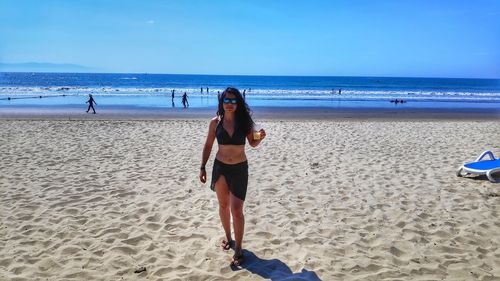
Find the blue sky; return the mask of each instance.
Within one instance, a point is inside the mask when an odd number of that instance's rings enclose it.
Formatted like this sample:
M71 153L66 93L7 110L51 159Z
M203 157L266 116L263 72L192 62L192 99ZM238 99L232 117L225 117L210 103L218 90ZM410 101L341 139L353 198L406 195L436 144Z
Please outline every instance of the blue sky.
M0 62L7 63L33 62L82 65L99 72L134 72L202 74L283 75L369 76L443 77L500 78L500 1L493 0L457 1L397 0L377 1L347 0L343 1L243 0L114 1L1 0L0 5Z

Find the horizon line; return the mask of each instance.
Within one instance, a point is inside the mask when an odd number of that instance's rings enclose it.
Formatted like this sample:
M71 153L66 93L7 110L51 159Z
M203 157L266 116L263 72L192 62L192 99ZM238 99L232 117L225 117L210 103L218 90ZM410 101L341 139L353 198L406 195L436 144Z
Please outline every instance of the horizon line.
M427 79L470 79L493 80L500 80L500 77L439 77L417 76L384 76L362 75L277 75L255 74L211 74L189 73L168 73L146 72L89 72L81 71L77 72L65 71L4 71L0 70L0 73L38 73L45 74L49 73L56 74L128 74L151 75L174 75L185 76L189 75L202 76L228 76L271 77L349 77L372 78L404 78Z

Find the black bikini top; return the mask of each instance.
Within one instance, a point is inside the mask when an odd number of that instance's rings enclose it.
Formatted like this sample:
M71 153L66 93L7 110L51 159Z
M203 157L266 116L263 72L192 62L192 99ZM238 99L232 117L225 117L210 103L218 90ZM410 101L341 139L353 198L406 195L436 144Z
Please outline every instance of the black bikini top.
M219 145L244 145L245 143L246 134L237 128L235 128L235 129L232 136L230 136L223 126L223 122L221 119L218 124L216 130L216 135L217 141Z

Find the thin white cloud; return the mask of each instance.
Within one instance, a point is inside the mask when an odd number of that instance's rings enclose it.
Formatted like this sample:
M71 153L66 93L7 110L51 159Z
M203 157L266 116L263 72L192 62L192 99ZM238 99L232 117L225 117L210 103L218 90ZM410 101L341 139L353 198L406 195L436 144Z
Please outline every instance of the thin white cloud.
M149 24L153 24L156 22L153 20L149 20L145 23Z

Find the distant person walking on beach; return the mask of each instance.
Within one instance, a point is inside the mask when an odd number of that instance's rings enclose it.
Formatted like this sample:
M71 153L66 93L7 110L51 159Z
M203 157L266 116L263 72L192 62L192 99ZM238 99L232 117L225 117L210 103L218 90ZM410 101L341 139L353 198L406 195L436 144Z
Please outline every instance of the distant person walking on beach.
M89 99L86 103L90 104L89 105L88 108L86 112L88 113L91 108L93 110L93 114L96 114L95 107L94 109L94 104L97 105L97 104L93 98L92 94L89 94Z
M341 95L341 89L339 88L338 94Z
M182 103L184 107L184 108L189 107L188 97L186 92L185 92L182 97Z
M200 87L200 90L202 94L203 92L203 87Z
M218 104L217 116L212 119L209 126L209 130L203 150L199 176L201 183L207 182L206 164L209 158L215 138L217 139L218 147L213 166L210 188L216 192L219 204L219 214L225 237L221 243L222 250L228 250L234 246L234 253L230 265L235 266L241 265L243 261L242 242L244 231L244 222L243 207L247 189L248 179L248 165L245 153L245 138L251 147L257 147L266 136L265 129L255 130L255 124L251 118L250 110L238 89L229 87L221 95ZM230 218L232 217L235 241L232 240Z
M175 95L175 89L173 89L172 91L171 98L172 96L172 101L174 101Z
M243 93L243 99L247 100L246 99L246 91L244 88Z

